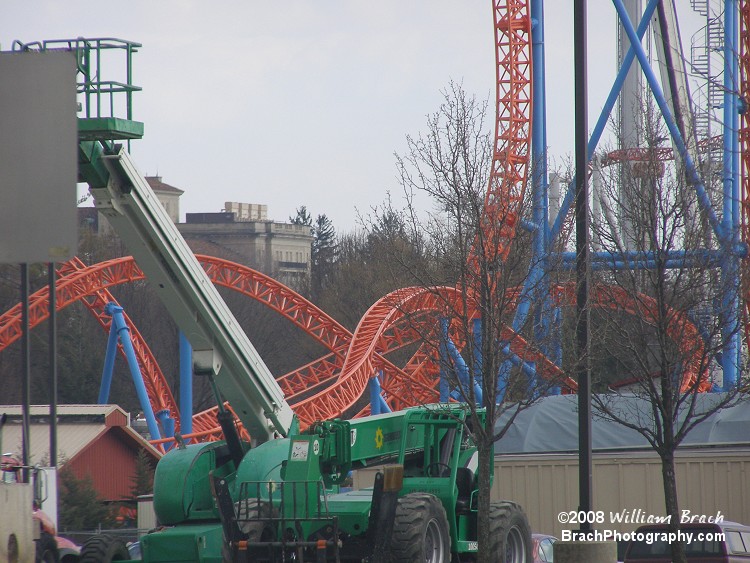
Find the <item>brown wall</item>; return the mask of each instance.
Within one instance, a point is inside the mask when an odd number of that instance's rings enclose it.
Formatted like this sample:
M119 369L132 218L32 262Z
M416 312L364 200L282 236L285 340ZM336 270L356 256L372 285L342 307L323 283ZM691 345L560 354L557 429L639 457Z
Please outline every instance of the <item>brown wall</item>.
M92 479L96 490L103 500L118 500L130 498L131 481L135 473L135 465L137 452L121 438L121 431L116 428L110 428L93 441L66 464L66 468L71 470L80 478L88 474Z
M578 470L577 455L497 456L492 498L515 500L525 508L534 531L559 536L562 529L578 529L574 525L564 526L558 522L558 512L578 510ZM678 453L676 464L680 509L690 510L692 514L716 515L719 510L727 520L750 524L750 449L705 449ZM610 513L625 510L632 514L639 509L643 515L665 515L660 460L648 451L639 453L595 454L593 468L593 509L604 511L605 524L594 526L624 532L635 530L641 523L610 523Z
M558 520L558 513L565 511L576 511L578 506L578 466L577 455L539 454L539 455L496 456L492 498L516 501L524 507L534 532L552 534L559 537L563 529L579 529L574 525L563 526ZM705 448L701 450L682 451L677 454L676 468L680 508L690 510L692 514L715 516L719 510L726 520L750 524L750 448ZM653 515L662 517L665 513L660 461L652 452L628 452L624 453L598 453L594 455L593 472L593 496L594 510L604 510L604 524L596 525L597 529L609 529L620 532L634 531L641 523L610 523L610 513L625 510L630 514ZM378 467L357 471L354 476L354 488L360 488L371 486Z

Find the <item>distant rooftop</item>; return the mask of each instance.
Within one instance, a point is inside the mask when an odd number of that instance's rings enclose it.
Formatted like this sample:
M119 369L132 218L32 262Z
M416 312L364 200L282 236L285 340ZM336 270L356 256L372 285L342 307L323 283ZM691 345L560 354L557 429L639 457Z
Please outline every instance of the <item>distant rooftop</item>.
M97 417L102 417L102 420L113 413L120 413L128 419L127 413L120 407L116 405L82 404L66 404L57 406L57 413L58 417L84 416ZM30 417L48 417L50 410L48 405L31 405L29 411ZM0 413L4 413L11 417L21 416L22 410L21 405L0 405Z
M495 454L529 454L578 452L578 408L576 394L545 397L519 414L503 438L495 444ZM750 402L745 401L712 415L692 430L682 443L681 447L688 448L712 446L733 446L750 444ZM613 421L604 419L593 406L592 449L600 451L624 449L639 450L651 449L642 435ZM654 424L649 401L632 395L617 396L616 409L630 420L638 420L641 427ZM696 413L707 412L724 396L719 393L705 393L698 396L696 402ZM503 416L497 426L503 424Z
M177 194L183 194L185 190L183 190L162 182L162 176L146 176L145 178L151 188L155 191L167 192L171 192Z
M128 441L139 445L157 458L161 455L142 437L131 427L129 414L117 405L57 405L58 433L58 447L60 456L67 461L73 458L100 436L107 432L114 431L118 432ZM49 460L49 405L31 405L30 410L30 438L32 462L37 463L43 459ZM0 414L5 413L8 419L2 430L2 444L3 452L20 452L22 443L22 410L20 405L0 405Z

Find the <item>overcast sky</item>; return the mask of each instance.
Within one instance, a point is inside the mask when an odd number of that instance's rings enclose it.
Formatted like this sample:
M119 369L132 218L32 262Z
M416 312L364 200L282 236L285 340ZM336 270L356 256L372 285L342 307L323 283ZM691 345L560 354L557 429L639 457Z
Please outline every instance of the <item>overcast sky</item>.
M355 229L357 211L366 214L390 192L400 198L393 153L405 150L405 135L425 131L426 116L439 108L442 90L451 80L462 81L465 90L483 99L495 94L492 6L489 0L389 0L366 2L357 0L201 1L129 0L125 2L94 3L77 0L8 0L0 10L0 47L7 51L15 39L25 42L76 37L115 37L143 43L134 60L134 82L143 88L134 101L135 118L145 123L145 139L133 143L131 152L142 173L162 176L163 181L184 190L181 212L219 212L227 201L267 204L269 218L284 221L302 204L315 215L326 213L340 232ZM573 71L572 2L552 0L545 7L548 87L548 139L551 156L559 161L573 151ZM589 2L590 123L597 117L615 74L615 11L608 1Z

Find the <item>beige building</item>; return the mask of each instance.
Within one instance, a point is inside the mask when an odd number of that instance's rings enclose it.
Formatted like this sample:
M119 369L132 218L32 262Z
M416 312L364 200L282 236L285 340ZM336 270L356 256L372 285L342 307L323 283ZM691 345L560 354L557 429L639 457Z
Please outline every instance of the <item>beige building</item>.
M194 252L232 260L267 274L293 288L299 288L305 285L310 276L312 237L310 227L269 220L267 205L235 202L226 202L221 212L186 213L186 223L179 223L180 213L180 198L185 191L163 182L162 176L145 176L149 185ZM112 229L104 217L93 208L79 208L79 221L99 234L112 233Z
M492 497L515 500L525 506L533 531L560 536L561 531L578 529L577 525L560 521L559 513L578 511L578 469L577 396L549 396L520 414L506 435L496 445L495 474ZM712 415L689 433L676 453L676 474L680 509L699 516L723 515L723 519L748 524L750 518L750 403L741 403ZM665 516L661 460L639 433L600 416L594 408L592 433L593 461L592 489L594 510L602 511L603 522L594 527L622 532L633 531L650 516ZM653 427L650 402L631 395L619 396L613 406L639 427ZM697 397L696 412L709 412L724 395L709 393Z
M146 176L145 178L173 222L178 223L180 216L180 197L185 191L163 182L161 176Z
M267 207L263 205L226 202L224 211L216 213L186 213L186 222L178 224L178 228L195 252L212 254L248 265L294 288L310 277L312 234L309 226L267 220Z
M524 507L533 531L555 535L559 538L563 529L576 530L578 525L561 523L559 514L575 512L578 506L578 454L496 455L492 498L514 500ZM689 511L690 515L715 516L720 513L727 521L750 523L750 445L738 447L705 447L681 448L676 455L676 472L680 509ZM602 511L603 523L594 525L594 529L608 529L622 533L633 531L650 516L665 516L660 458L650 450L611 452L594 452L592 485L594 510Z

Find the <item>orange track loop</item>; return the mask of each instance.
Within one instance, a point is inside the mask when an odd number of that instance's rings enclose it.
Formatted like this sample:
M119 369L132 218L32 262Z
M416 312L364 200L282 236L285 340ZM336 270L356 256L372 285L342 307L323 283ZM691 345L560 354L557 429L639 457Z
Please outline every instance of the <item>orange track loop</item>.
M369 379L377 374L378 366L374 361L375 354L385 348L384 335L389 328L406 317L425 311L443 310L445 302L443 296L457 290L446 287L437 289L419 288L411 288L399 289L378 300L361 319L352 339L339 380L327 389L324 395L306 399L295 404L295 410L302 425L329 418L349 409L353 406L365 390ZM407 390L411 392L412 381L404 379L398 387L389 385L389 392L401 395Z
M292 403L295 395L317 384L331 380L338 372L343 361L342 357L351 342L351 333L329 316L290 289L265 275L241 265L211 257L198 256L210 278L217 284L240 292L258 300L286 317L319 342L333 351L338 358L330 360L323 359L284 376L282 383ZM64 266L65 276L59 280L57 287L57 300L58 310L76 301L84 301L106 328L105 318L101 312L109 294L107 288L124 283L143 280L145 276L130 256L86 267L78 260ZM174 418L179 412L164 377L145 343L131 321L129 325L135 349L140 352L138 359L154 410L166 408ZM408 380L418 397L431 397L431 391L426 385L429 381L420 381L420 371L409 374L401 370L380 355L376 353L370 360L377 371L382 369L395 398ZM20 337L20 303L0 317L0 351ZM47 291L45 287L31 297L30 327L34 327L48 317ZM215 408L195 415L193 424L194 432L205 433L216 429ZM389 351L401 345L406 331L394 331L384 340L383 349ZM338 387L346 389L348 383L339 376ZM340 416L344 409L333 409L330 416ZM91 295L100 295L99 299L91 301L87 298ZM313 422L304 419L305 424Z

